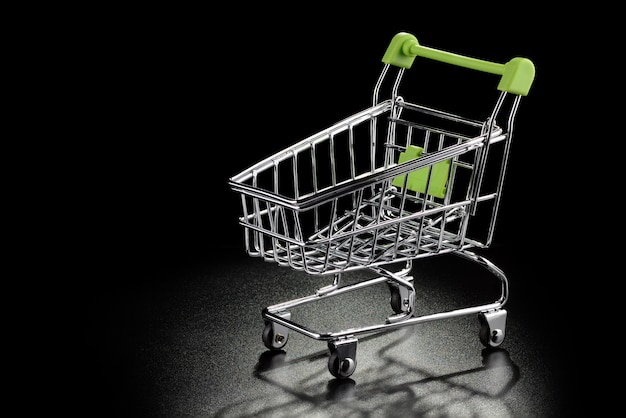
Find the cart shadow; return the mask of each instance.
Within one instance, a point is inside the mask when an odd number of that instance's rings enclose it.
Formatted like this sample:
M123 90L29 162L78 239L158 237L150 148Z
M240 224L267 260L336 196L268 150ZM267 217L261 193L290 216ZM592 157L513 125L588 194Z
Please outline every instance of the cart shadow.
M393 403L393 414L408 411L409 415L438 414L455 403L460 407L475 407L476 398L484 399L490 403L497 403L499 407L509 410L503 397L515 386L520 377L519 367L512 361L507 350L500 348L486 348L481 351L482 366L438 375L428 370L407 364L387 353L391 345L377 351L384 363L374 371L375 379L369 379L359 384L352 378L338 379L332 378L328 380L324 391L311 394L310 388L282 382L271 375L281 373L281 369L297 369L298 364L318 361L328 357L328 351L319 351L303 357L286 360L286 352L282 350L262 352L253 372L254 377L282 390L284 396L274 397L276 401L268 405L260 400L250 400L248 405L241 404L226 406L215 416L245 416L244 411L255 410L255 415L268 416L278 410L318 411L326 409L341 408L344 413L368 415L374 411L385 414L387 408L391 408L389 397L398 398ZM475 374L488 373L497 369L501 375L506 375L506 382L499 381L485 388L463 382L463 377ZM400 377L384 372L394 367L405 370ZM379 334L361 338L360 343L369 338L377 338ZM315 373L329 373L326 369Z

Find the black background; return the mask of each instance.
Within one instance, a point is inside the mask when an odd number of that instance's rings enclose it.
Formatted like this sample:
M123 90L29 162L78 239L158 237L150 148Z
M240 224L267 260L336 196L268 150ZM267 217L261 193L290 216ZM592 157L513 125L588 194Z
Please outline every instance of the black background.
M555 237L559 221L550 215L564 192L558 141L545 127L567 124L559 119L568 100L559 89L560 32L546 27L544 18L529 15L497 23L455 19L445 25L446 15L433 20L417 17L381 13L357 20L306 9L284 18L261 19L256 23L240 22L224 16L228 26L216 25L222 14L211 15L217 22L207 22L187 12L148 14L127 20L120 31L113 27L94 48L99 60L93 64L94 76L87 87L92 100L98 104L87 144L89 151L82 162L95 177L85 190L93 194L95 236L113 244L107 248L107 259L146 257L146 261L208 256L215 247L241 248L241 232L237 225L238 199L227 187L228 178L257 161L371 104L371 92L382 65L380 60L393 34L402 31L414 33L423 45L502 63L515 56L529 57L535 63L537 74L530 94L522 102L516 127L516 138L496 241L534 250ZM498 78L494 78L494 90L457 97L452 105L461 112L470 113L482 106L489 111ZM442 102L436 89L415 95L424 104ZM473 74L461 73L471 84Z
M109 296L153 282L167 282L195 263L209 263L229 252L243 254L242 230L237 223L239 198L228 187L228 178L259 160L370 105L372 89L382 66L381 58L394 33L405 31L414 34L422 45L502 63L518 55L532 59L536 68L536 79L518 114L512 157L493 249L509 256L508 264L529 271L532 304L550 306L553 312L564 312L571 302L570 277L564 274L565 260L556 249L574 240L558 210L572 190L566 162L572 146L563 147L564 136L573 141L572 109L576 106L560 79L563 62L570 57L569 23L533 10L512 13L456 10L425 11L414 5L394 10L344 9L315 5L292 10L230 5L220 9L167 9L121 10L81 22L90 35L85 39L72 32L70 52L80 54L80 65L66 75L73 85L78 145L73 145L65 188L73 203L68 213L76 227L71 263L83 276L64 283L72 296L66 308L73 335L82 338L82 331L106 323ZM462 113L475 111L476 104L492 104L493 90L488 97L466 97L452 104ZM571 321L562 318L558 321L565 341L571 337ZM441 99L428 89L422 103Z

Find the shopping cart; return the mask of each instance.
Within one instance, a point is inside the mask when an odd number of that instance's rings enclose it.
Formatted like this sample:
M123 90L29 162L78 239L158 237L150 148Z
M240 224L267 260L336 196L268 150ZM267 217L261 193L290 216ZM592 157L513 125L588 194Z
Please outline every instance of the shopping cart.
M484 257L470 250L487 248L491 245L500 204L516 115L521 97L527 95L534 79L534 64L529 59L517 57L503 64L486 61L422 46L412 34L401 32L393 37L382 59L383 67L373 91L372 106L280 151L233 176L229 182L231 189L240 194L242 213L238 223L243 226L245 247L248 254L307 274L332 277L332 284L319 288L314 294L268 307L261 311L265 324L261 339L269 350L280 350L287 343L290 329L316 340L326 341L330 352L328 367L333 377L344 378L352 375L356 367L357 336L452 317L477 314L479 319L479 339L485 347L497 347L504 341L507 311L503 309L508 297L508 281L502 270ZM484 120L476 120L408 101L398 94L400 83L417 56L465 68L500 76L495 103ZM450 253L484 267L501 281L501 294L495 302L422 315L416 315L414 279L410 276L413 260ZM343 294L380 283L389 285L391 313L381 323L328 332L315 331L292 320L290 311L294 307ZM369 268L376 277L349 284L341 283L342 273ZM380 99L381 86L391 86L389 98Z

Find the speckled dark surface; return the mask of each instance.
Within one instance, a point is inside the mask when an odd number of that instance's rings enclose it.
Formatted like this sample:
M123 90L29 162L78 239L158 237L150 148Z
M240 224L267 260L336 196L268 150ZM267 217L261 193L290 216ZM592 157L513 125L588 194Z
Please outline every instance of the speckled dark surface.
M285 351L267 352L261 340L262 327L261 308L311 293L318 287L328 284L328 279L307 276L236 252L226 252L206 263L198 261L139 282L107 288L91 312L94 318L89 339L94 355L89 371L96 384L92 396L96 406L117 416L217 416L221 417L276 416L564 416L573 409L567 357L569 338L554 331L554 323L540 313L549 297L536 294L535 280L523 281L527 271L508 263L511 294L505 342L496 350L485 349L479 342L477 317L473 315L420 324L391 331L360 336L357 351L357 369L349 379L337 380L327 370L327 344L291 331ZM419 314L489 302L499 296L497 280L469 262L451 255L416 262L414 269ZM378 323L391 313L387 286L379 285L292 309L293 319L317 331L337 331L348 327ZM365 272L356 272L343 278L348 282L373 276Z

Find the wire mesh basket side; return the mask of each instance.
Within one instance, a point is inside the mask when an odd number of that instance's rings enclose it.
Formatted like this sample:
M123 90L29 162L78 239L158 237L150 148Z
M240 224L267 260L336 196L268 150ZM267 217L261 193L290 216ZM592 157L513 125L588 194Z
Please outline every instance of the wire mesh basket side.
M362 112L260 163L244 178L248 187L241 189L246 248L249 254L314 274L327 274L408 259L423 257L483 243L467 237L470 207L478 200L483 204L493 198L493 194L472 198L469 189L478 164L483 162L478 158L485 136L470 136L484 130L484 124L400 101L392 106ZM427 125L416 116L428 117L438 127L444 119L464 126L468 133ZM443 163L447 168L445 180L435 191L431 173ZM416 149L422 153L418 170L410 160L400 163L402 154ZM407 185L419 171L423 182L411 190Z

